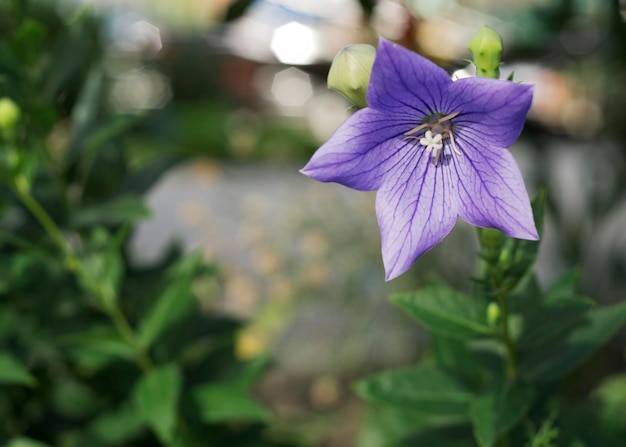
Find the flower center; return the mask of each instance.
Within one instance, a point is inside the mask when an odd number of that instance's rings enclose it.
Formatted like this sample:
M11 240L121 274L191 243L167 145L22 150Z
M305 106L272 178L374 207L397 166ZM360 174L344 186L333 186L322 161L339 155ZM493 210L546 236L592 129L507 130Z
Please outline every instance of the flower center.
M417 139L419 144L423 146L427 153L433 153L435 167L438 165L444 146L443 139L449 139L451 146L455 154L462 155L455 143L453 132L452 119L457 116L460 112L458 111L451 114L445 115L439 113L427 116L423 123L405 133L405 139Z

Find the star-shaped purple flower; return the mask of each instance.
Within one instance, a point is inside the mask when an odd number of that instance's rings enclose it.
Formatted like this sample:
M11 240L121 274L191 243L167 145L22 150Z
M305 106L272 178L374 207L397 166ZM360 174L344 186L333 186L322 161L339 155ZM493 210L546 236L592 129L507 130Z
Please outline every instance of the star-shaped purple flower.
M538 238L528 197L521 174L512 156L506 148L513 144L520 134L532 100L532 87L507 81L473 77L452 81L445 71L424 57L381 38L372 71L367 93L368 107L358 111L343 123L331 138L319 148L301 172L310 177L323 182L336 182L357 190L377 190L376 209L381 235L383 261L388 281L407 271L415 260L438 243L450 232L458 217L475 226L499 229L510 237L534 240Z

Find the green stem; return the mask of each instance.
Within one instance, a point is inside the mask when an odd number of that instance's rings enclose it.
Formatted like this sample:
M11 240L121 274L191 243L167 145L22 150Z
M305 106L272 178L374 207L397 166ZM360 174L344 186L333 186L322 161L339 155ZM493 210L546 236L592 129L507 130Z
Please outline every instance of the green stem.
M506 368L507 378L511 380L515 378L517 373L515 345L511 337L509 326L509 318L506 291L501 289L497 294L497 298L500 309L502 328L501 336L506 348L507 353L506 358Z
M139 342L136 334L132 327L125 316L117 305L115 305L110 308L105 310L107 314L111 319L118 332L135 350L137 364L146 372L150 371L153 367L153 364L150 358Z
M75 275L79 277L84 274L83 268L76 254L71 246L64 237L60 229L50 216L29 191L29 189L15 184L15 192L21 200L24 205L32 214L52 239L58 247L62 254L64 259L64 265ZM140 343L135 332L127 319L115 301L108 300L103 296L99 296L99 303L106 303L102 307L103 311L108 315L121 337L127 341L134 349L136 354L136 363L146 372L151 370L153 366L152 361ZM21 240L13 240L13 242L18 242L22 243Z
M24 205L32 214L52 239L65 257L68 258L75 258L73 250L57 226L49 215L38 202L30 193L26 188L20 188L19 186L14 189Z

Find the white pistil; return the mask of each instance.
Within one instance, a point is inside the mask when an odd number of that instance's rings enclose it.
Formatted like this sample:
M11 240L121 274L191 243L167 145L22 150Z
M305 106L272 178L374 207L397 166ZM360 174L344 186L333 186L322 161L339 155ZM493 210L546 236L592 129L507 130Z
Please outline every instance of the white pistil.
M433 152L435 166L437 166L443 150L443 138L450 138L450 144L454 152L458 155L462 155L456 144L452 130L450 120L457 116L460 112L458 111L434 120L430 119L426 122L417 126L404 134L406 139L418 139L420 144L424 147L427 153ZM428 129L422 137L413 135L424 129Z
M420 144L425 147L426 152L430 153L432 150L435 157L435 165L437 165L443 147L442 138L442 134L438 133L434 134L429 130L425 132L425 137L421 138L419 141Z

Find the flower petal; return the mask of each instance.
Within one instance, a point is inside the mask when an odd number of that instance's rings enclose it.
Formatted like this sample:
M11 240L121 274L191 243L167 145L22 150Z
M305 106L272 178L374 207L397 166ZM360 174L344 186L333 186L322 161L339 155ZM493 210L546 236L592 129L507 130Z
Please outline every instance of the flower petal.
M521 173L511 153L506 149L484 145L479 141L464 139L456 140L463 155L452 158L458 181L459 216L468 223L478 227L499 229L508 236L521 239L535 240L539 238L534 222L530 204Z
M381 112L367 108L357 112L342 124L331 138L315 152L312 158L300 172L319 181L328 182L336 182L357 190L364 191L378 189L381 185L384 174L393 164L403 146L410 144L403 140L402 130L398 130L398 124Z
M408 123L418 123L427 115L440 111L440 107L448 93L447 89L452 82L448 74L441 68L429 60L399 45L392 43L381 37L372 71L367 96L369 107L378 109L401 116L406 116ZM417 124L413 124L408 130Z
M474 77L460 79L452 83L449 90L450 109L458 110L462 113L454 119L455 135L462 135L468 133L494 146L505 148L513 144L520 134L532 102L532 86L519 84L508 81Z
M457 195L455 191L457 180L450 175L456 175L449 165L449 160L445 160L436 167L432 160L431 154L417 148L403 153L406 158L393 173L391 171L376 195L376 210L381 233L382 253L386 274L386 280L390 280L405 272L417 258L437 244L450 232L456 221L458 213Z

